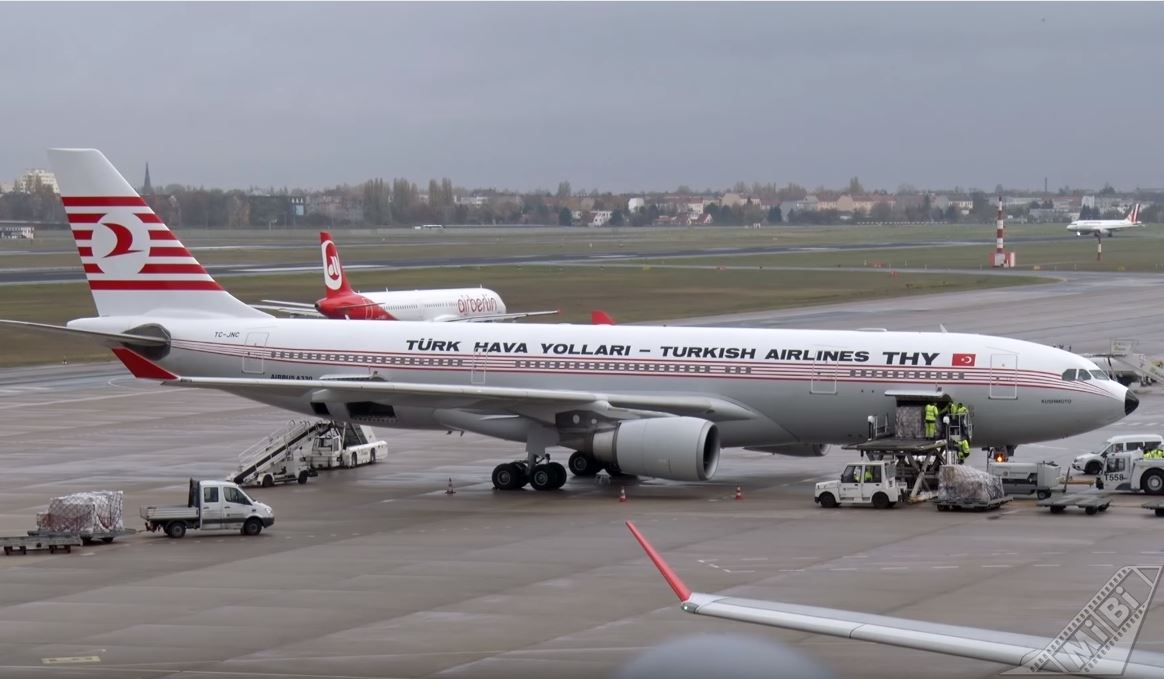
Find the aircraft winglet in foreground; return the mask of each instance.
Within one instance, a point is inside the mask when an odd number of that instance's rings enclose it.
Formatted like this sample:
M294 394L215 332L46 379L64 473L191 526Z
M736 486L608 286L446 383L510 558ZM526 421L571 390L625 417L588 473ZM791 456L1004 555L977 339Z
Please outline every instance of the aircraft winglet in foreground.
M1104 237L1112 235L1116 231L1143 226L1139 219L1140 204L1136 203L1125 217L1119 220L1075 220L1068 225L1067 229L1072 231L1077 235L1094 235L1098 237Z
M331 320L275 318L241 302L222 289L97 149L59 149L48 152L99 316L73 320L65 327L15 322L20 327L72 333L112 347L135 375L168 385L219 389L308 416L379 426L473 432L525 444L525 457L496 467L491 478L497 488L552 490L566 483L566 470L546 453L554 445L573 450L569 467L578 476L610 471L688 481L710 480L717 470L721 446L758 446L775 453L818 454L820 445L865 441L869 415L893 413L896 390L945 394L968 405L975 419L975 445L1003 447L1079 434L1118 421L1137 407L1137 398L1086 358L1057 349L1015 339L968 334L599 325L348 321L339 327Z
M558 310L526 312L507 312L505 304L497 293L486 288L430 289L407 291L357 292L351 287L339 257L338 250L330 233L323 231L319 233L326 296L313 304L275 300L263 300L265 304L253 306L259 309L276 311L299 317L368 320L492 322L514 320L528 317L558 314Z
M694 591L684 583L632 522L626 521L627 527L680 601L684 612L810 633L839 637L998 663L1016 668L1028 668L1034 664L1047 669L1019 673L1034 675L1042 673L1081 676L1115 676L1158 679L1164 675L1164 657L1157 653L1131 652L1131 662L1124 656L1094 658L1091 654L1099 650L1100 642L1089 648L1078 645L1054 643L1063 641L987 629L948 625L837 609L717 595ZM730 668L725 658L725 672Z

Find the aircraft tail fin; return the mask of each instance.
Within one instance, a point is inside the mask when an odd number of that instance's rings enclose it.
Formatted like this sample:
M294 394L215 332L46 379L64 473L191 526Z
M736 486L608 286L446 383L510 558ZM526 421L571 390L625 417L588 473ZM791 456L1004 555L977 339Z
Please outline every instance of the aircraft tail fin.
M324 270L324 279L327 297L347 296L353 292L347 279L338 254L338 250L329 232L320 231L320 244Z
M614 321L611 316L604 311L599 309L596 309L591 311L591 323L595 325L615 325Z
M251 317L268 315L243 303L228 293L216 282L101 152L95 149L49 149L48 156L59 185L63 203L99 316L133 316L175 312L184 315Z
M1136 203L1129 212L1128 217L1128 221L1132 224L1137 224L1139 221L1140 204Z

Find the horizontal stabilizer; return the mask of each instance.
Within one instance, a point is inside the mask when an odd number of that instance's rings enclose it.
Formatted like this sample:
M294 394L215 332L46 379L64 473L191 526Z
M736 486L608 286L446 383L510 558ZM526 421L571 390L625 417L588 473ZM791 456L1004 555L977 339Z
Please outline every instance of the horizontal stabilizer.
M90 330L40 323L0 319L0 325L40 332L71 335L83 337L108 343L126 343L140 346L161 347L168 346L169 340L153 336Z

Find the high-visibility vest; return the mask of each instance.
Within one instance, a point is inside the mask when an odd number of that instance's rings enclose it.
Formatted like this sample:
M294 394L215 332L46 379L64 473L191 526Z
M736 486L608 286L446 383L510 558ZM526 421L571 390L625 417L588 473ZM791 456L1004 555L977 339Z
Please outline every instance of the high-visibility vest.
M966 439L962 439L959 444L960 448L960 451L963 456L969 456L971 452L971 447L970 442Z
M954 412L958 415L968 415L969 413L968 408L962 403L957 404Z
M925 420L928 422L935 422L937 419L938 411L936 405L932 404L927 404L925 407Z

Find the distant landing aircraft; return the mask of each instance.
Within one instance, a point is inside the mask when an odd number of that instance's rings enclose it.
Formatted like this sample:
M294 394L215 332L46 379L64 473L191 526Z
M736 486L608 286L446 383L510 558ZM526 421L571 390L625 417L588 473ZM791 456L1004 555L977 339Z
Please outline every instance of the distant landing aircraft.
M1068 225L1067 229L1073 231L1077 236L1084 235L1094 235L1098 237L1112 236L1116 231L1134 227L1143 226L1139 219L1140 204L1136 203L1124 219L1116 220L1075 220Z

